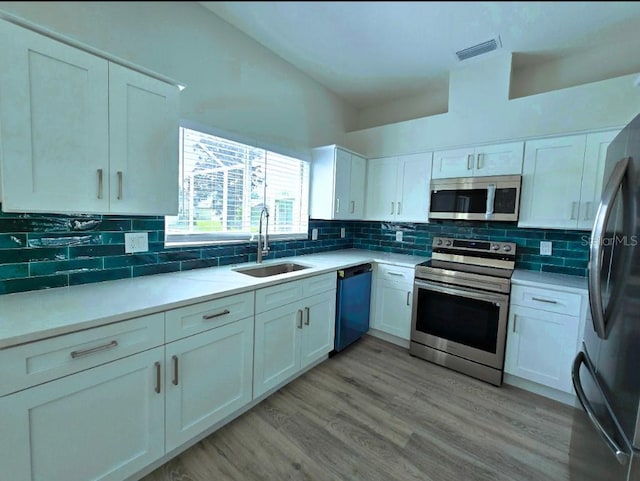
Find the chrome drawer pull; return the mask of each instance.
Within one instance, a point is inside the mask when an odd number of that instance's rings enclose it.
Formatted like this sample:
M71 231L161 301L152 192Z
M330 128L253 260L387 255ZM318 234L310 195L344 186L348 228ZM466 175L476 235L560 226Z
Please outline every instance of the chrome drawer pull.
M208 320L223 316L231 313L230 312L227 308L223 311L215 314L208 315L204 315L202 316L203 320Z
M402 277L402 275L403 274L399 273L388 271L388 274L392 276Z
M409 306L411 305L410 299L411 295L411 292L409 291L408 290L407 295L406 305Z
M558 304L558 302L553 300L549 300L535 297L532 297L532 300L546 303L553 304Z
M71 351L71 357L74 359L88 355L98 352L117 347L118 343L115 339L109 343L92 348L84 350L76 351Z

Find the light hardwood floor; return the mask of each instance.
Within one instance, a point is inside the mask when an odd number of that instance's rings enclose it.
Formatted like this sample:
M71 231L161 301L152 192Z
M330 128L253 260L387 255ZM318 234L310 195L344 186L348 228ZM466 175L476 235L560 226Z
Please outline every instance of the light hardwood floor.
M568 481L568 451L573 408L507 385L499 388L411 356L407 350L366 335L355 344L321 364L283 388L246 413L147 476L143 481L250 481L254 480L401 481Z

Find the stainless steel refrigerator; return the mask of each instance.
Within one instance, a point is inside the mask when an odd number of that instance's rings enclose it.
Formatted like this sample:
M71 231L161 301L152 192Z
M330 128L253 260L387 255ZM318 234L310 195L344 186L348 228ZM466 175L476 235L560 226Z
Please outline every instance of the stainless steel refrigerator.
M590 239L590 252L588 278L591 320L587 322L582 348L572 366L573 383L582 407L574 412L570 449L570 481L640 481L640 245L640 115L638 115L613 140L607 151L603 192Z

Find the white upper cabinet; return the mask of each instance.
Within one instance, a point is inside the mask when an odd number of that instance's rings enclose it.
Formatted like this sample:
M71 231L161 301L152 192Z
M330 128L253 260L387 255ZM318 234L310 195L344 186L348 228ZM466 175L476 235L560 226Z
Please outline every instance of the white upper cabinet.
M520 175L522 171L524 142L507 143L434 152L433 160L432 178L445 178L504 175Z
M607 149L611 142L620 131L611 131L588 134L586 140L584 164L580 195L580 204L578 224L578 229L592 230L596 212L601 198L604 179L604 172Z
M359 155L334 145L315 148L312 152L313 159L311 173L311 191L310 218L322 219L361 220L364 214L365 187L366 175L366 159Z
M1 189L3 211L31 212L157 214L171 214L177 212L178 142L179 91L177 87L113 63L105 59L7 22L0 22L0 133L2 154Z
M520 212L518 226L524 227L575 229L591 230L601 191L607 147L618 131L527 141L525 148Z
M366 215L367 220L397 221L412 222L428 222L430 176L432 159L432 153L428 152L369 160L367 176Z

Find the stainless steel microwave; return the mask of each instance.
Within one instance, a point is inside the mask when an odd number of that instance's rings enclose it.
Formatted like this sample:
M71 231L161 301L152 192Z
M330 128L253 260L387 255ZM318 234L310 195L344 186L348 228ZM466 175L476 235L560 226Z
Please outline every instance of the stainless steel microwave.
M518 221L522 175L501 176L437 179L431 180L429 218L436 219L479 220L488 221Z

